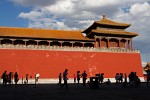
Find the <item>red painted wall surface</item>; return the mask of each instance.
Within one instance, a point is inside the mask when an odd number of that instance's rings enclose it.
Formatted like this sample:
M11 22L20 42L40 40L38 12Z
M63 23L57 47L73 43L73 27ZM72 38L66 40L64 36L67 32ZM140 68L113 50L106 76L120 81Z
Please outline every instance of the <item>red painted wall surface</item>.
M142 69L140 54L141 53L128 53L98 52L93 52L73 51L57 51L37 50L25 50L5 49L0 49L0 72L1 76L5 69L9 74L10 70L11 72L15 72L17 71L20 77L25 77L25 74L30 74L28 75L34 77L35 73L39 73L40 74L40 78L57 78L59 73L64 71L67 67L69 71L68 74L69 77L73 77L73 74L78 70L82 73L85 69L88 74L88 77L93 76L98 73L104 73L104 77L114 78L116 73L125 73L129 74L132 71L136 71L138 76L143 76Z

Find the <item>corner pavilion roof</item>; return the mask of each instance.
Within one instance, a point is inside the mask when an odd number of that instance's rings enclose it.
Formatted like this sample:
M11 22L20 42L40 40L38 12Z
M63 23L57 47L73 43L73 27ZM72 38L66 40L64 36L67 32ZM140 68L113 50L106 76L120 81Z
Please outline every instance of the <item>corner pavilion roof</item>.
M88 39L87 37L84 37L80 31L74 31L58 30L54 30L42 29L26 28L20 28L4 27L0 27L0 36L7 37L14 37L29 38L39 38L54 39L62 39L77 40L90 40L92 39Z
M104 14L102 20L98 21L95 21L95 23L102 25L116 26L126 27L124 28L126 28L130 26L131 24L122 23L118 22L115 22L106 18Z
M103 17L100 21L95 21L90 27L83 31L83 33L86 33L87 37L93 36L96 34L94 33L101 35L119 35L133 37L138 35L137 33L129 32L128 32L124 30L132 24L121 23L112 21L104 17L106 16L104 14Z
M148 62L146 66L142 69L144 69L144 71L150 70L150 62Z

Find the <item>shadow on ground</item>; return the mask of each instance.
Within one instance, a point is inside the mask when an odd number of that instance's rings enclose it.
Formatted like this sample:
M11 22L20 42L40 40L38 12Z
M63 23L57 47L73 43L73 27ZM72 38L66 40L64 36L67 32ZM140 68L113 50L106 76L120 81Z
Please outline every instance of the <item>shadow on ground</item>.
M69 88L67 91L65 88L61 89L57 84L38 84L36 88L34 84L22 85L21 84L16 87L12 86L8 86L4 87L1 83L0 86L0 100L141 100L145 99L150 100L150 87L148 87L147 88L146 83L142 83L140 87L125 87L127 88L122 87L122 84L110 84L112 85L101 84L99 87L99 89L90 89L89 86L83 87L81 83L79 86L76 84L69 84Z

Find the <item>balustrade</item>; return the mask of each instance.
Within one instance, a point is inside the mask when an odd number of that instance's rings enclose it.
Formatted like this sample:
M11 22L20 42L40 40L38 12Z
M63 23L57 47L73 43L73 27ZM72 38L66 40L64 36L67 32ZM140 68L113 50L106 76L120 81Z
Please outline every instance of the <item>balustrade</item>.
M2 48L17 49L26 49L41 50L39 49L46 50L61 50L66 51L64 50L69 51L90 51L94 52L92 51L97 52L130 52L128 53L133 52L139 52L139 50L132 50L124 48L118 48L120 47L114 48L105 48L107 47L101 48L87 47L76 47L62 46L54 46L40 45L36 46L38 45L19 45L5 44L0 44L0 48L4 49Z

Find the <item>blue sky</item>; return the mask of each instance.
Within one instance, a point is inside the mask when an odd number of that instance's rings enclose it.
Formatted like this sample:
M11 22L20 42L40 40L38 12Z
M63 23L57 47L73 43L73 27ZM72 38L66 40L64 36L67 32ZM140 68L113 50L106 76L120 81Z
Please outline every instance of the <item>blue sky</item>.
M0 13L1 11L0 18L0 26L17 27L27 27L28 23L28 20L23 19L18 17L18 15L22 12L26 12L30 11L30 7L22 7L18 5L13 4L13 3L6 0L1 0L0 3Z
M90 26L94 21L99 20L101 19L103 14L105 14L107 18L111 19L112 20L121 22L130 23L132 26L126 30L129 31L139 33L139 36L134 38L133 41L134 48L140 50L143 65L145 65L149 60L150 62L150 47L149 45L150 41L149 37L150 31L150 21L149 23L150 17L150 0L1 0L0 3L0 26L15 27L24 27L41 28L52 29L83 30Z

